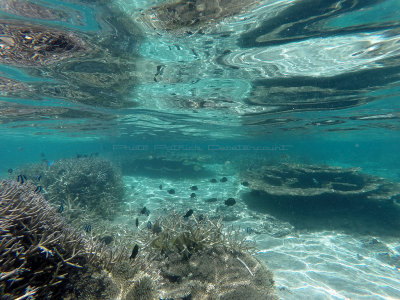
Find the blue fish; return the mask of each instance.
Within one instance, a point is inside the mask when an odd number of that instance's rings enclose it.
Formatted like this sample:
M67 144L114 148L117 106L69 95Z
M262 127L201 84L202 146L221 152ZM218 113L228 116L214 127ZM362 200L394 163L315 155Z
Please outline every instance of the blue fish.
M47 163L48 168L49 167L53 164L54 164L54 161L50 161L48 162Z
M85 224L83 227L84 231L88 233L91 232L92 228L90 224Z
M43 191L43 190L42 186L37 186L34 192L37 193L39 193Z
M152 222L150 221L148 221L146 226L148 226L146 227L150 230L152 227Z
M61 203L59 208L57 210L58 213L62 213L64 210L64 205L65 204Z
M246 233L250 234L254 232L254 229L250 227L247 227L246 229Z
M39 181L41 180L41 175L36 175L35 178L38 182Z
M8 171L9 174L12 174L13 173L13 169L11 168L9 168Z

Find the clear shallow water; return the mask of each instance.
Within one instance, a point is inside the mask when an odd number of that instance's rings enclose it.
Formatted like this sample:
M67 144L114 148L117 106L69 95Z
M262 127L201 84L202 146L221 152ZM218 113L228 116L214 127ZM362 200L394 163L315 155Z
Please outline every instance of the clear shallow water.
M279 212L270 207L256 206L262 199L250 199L246 188L241 185L237 175L244 166L259 162L328 165L349 168L360 167L362 172L382 177L396 182L400 181L399 136L399 103L400 5L398 1L229 1L218 6L214 1L195 1L165 9L160 1L34 1L2 0L0 6L0 161L2 178L8 176L7 170L30 162L51 161L84 153L96 153L117 163L121 167L128 192L127 206L145 205L156 214L162 214L166 206L182 212L192 207L195 211L231 216L226 222L260 231L248 235L258 242L261 258L274 273L281 299L400 299L400 276L394 265L379 257L379 253L399 254L397 229L388 227L380 232L360 232L359 227L343 232L343 225L313 226L326 220L318 215L319 206L315 211L315 224L303 220L304 216L292 210L293 218L285 218L284 209ZM150 168L146 170L128 167L127 158L150 157L188 158L211 172L190 178L189 174L158 173ZM264 218L274 213L279 220L271 223L289 230L289 234L278 237L263 227L270 222ZM218 202L205 204L204 200L213 197L223 199L234 196L238 203L231 209ZM212 176L228 176L229 185L209 185ZM389 248L381 249L366 247L368 239L376 238ZM187 186L193 184L201 186L196 199L188 197ZM165 188L173 185L177 195L166 195ZM386 219L382 213L370 217L373 225L377 219ZM354 219L361 219L360 212L354 211ZM120 222L129 222L121 215ZM164 190L157 189L162 182Z

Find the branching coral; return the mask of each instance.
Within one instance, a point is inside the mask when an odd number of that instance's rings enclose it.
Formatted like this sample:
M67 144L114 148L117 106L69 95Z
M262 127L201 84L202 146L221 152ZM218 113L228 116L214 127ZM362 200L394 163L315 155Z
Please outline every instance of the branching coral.
M184 258L189 258L193 253L216 247L221 246L232 252L245 251L250 251L254 249L254 244L246 240L230 227L224 233L224 227L221 219L217 220L212 220L203 216L200 218L193 217L189 218L184 218L175 212L156 221L151 230L145 234L141 233L141 239L143 244L156 250L161 254L167 256L172 253L178 253Z
M38 299L58 299L69 291L67 282L71 282L71 275L87 273L88 267L97 268L105 267L110 269L115 262L120 258L120 252L110 252L102 245L94 242L81 233L68 226L56 211L49 204L42 195L35 192L36 186L28 181L23 184L13 181L2 181L0 187L0 233L1 237L0 248L0 295L14 299L23 299L33 295Z
M123 202L124 192L124 187L121 175L117 169L107 160L95 157L80 157L82 158L64 159L56 161L49 167L46 163L29 165L17 171L25 175L29 178L34 178L41 175L41 179L40 184L44 187L46 192L45 197L51 202L59 206L63 206L65 213L69 214L74 220L83 216L83 211L87 210L85 214L92 213L103 218L112 219L120 208Z

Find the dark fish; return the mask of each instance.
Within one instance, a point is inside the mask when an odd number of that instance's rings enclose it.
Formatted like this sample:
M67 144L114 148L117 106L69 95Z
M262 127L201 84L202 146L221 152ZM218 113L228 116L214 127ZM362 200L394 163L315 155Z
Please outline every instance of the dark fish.
M225 202L224 201L225 205L230 206L234 206L232 205L236 204L236 200L233 198L228 198Z
M146 214L144 215L149 216L150 212L150 211L145 207L144 206L140 213L142 214Z
M169 192L167 193L171 194L175 194L175 190L173 189L171 189L167 191Z
M24 184L25 180L27 179L25 175L18 175L17 178L17 182L21 183L19 184Z
M218 199L216 198L211 198L204 201L211 203L212 202L217 202Z
M42 152L41 151L40 156L44 158L45 156L46 155Z
M138 229L139 225L139 220L140 219L136 218L135 223L135 224Z
M203 221L205 218L203 214L200 214L197 219L198 219L199 222Z
M90 224L85 224L83 227L84 231L88 233L91 232L92 228Z
M62 213L64 210L64 205L62 202L57 210L58 213Z
M254 232L254 229L250 228L252 227L247 227L246 229L246 233L250 234Z
M193 214L193 210L191 209L190 208L184 216L184 218L188 218Z
M150 221L148 221L146 225L146 227L150 230L152 227L152 222Z
M132 251L132 255L131 253L130 259L135 259L138 254L139 250L139 246L136 244L133 249Z
M217 183L217 180L214 178L209 181L212 183Z
M37 186L34 192L37 193L39 193L43 191L43 190L42 186Z
M152 233L157 234L161 232L162 232L162 228L159 221L157 220L153 226L152 227Z
M78 159L82 157L82 155L80 154L78 154L77 153L76 158L78 158Z
M225 182L229 180L225 177L224 177L220 179L220 182Z
M182 297L181 296L181 300L193 300L193 298L190 292L189 294Z
M249 187L249 183L246 181L245 181L241 183L242 185L247 187L248 185Z
M190 197L192 198L196 198L196 194L195 193L191 193Z
M194 191L199 189L198 188L197 186L196 186L192 186L190 189Z
M159 188L161 191L163 187L160 183Z
M9 168L8 171L9 174L12 174L13 173L13 169L11 168Z
M42 180L41 179L41 175L38 175L34 178L38 181Z
M107 245L111 243L113 241L113 237L109 235L105 236L104 235L101 239L100 237L100 241Z

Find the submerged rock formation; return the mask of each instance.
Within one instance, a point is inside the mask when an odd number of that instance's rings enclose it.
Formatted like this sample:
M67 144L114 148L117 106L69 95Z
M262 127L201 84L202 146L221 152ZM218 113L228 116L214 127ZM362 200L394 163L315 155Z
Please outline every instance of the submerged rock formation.
M346 169L338 167L316 165L294 164L285 163L278 165L266 165L242 171L240 175L241 180L248 182L251 189L264 192L269 195L295 197L310 197L327 194L354 197L364 196L368 199L387 200L399 192L399 186L382 178L362 173L359 168L352 168Z

